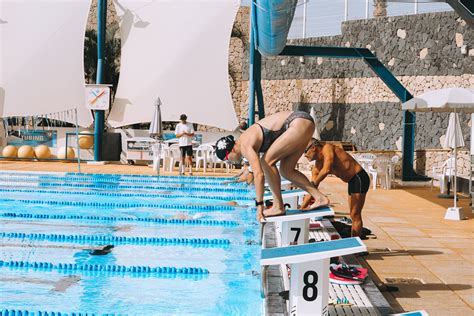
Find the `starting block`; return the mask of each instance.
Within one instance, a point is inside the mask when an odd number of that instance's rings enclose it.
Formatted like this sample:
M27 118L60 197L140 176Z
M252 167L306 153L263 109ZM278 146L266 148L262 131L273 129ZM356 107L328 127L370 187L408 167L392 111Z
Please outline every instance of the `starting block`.
M389 314L392 316L425 316L429 316L429 314L424 310L418 310L420 311L415 311L403 313L395 314Z
M305 211L303 210L287 210L286 215L270 217L265 218L262 222L262 226L266 223L270 222L279 223L281 226L282 237L281 235L281 246L288 246L292 244L304 244L308 242L309 234L309 222L311 218L327 216L333 216L334 212L332 208L328 207L323 207L318 209ZM263 226L262 228L262 235L263 233Z
M307 194L308 193L303 190L298 190L291 190L283 191L281 192L284 204L289 204L291 209L296 209L298 206L298 198L303 196ZM265 202L267 200L272 200L273 198L271 193L266 193L263 198Z
M260 263L264 271L268 265L290 265L291 273L291 277L289 290L290 316L317 315L328 315L329 283L329 268L330 258L366 251L366 247L358 237L337 240L292 246L262 249ZM263 283L262 293L265 297L267 292Z

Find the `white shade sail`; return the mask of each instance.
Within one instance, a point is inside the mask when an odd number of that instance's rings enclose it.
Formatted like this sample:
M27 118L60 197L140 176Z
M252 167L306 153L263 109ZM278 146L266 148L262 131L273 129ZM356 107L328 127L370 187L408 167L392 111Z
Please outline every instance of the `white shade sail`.
M419 112L458 112L461 110L466 113L474 113L474 89L460 88L447 88L437 90L429 91L413 98L402 104L402 109L405 110Z
M122 44L120 79L114 104L108 120L114 127L149 121L153 116L153 104L158 94L162 102L162 120L167 121L178 121L180 114L185 113L191 122L209 125L232 130L238 125L230 91L228 72L228 62L230 35L240 0L118 0L114 2L120 21Z
M19 116L35 116L71 110L77 107L79 126L89 126L92 122L91 112L85 108L84 83L84 36L91 0L0 0L0 117ZM69 116L70 123L75 123L75 117Z
M451 113L449 117L449 122L447 130L445 139L443 144L443 148L449 148L453 149L455 148L464 147L465 145L460 124L459 119L459 117L457 113Z

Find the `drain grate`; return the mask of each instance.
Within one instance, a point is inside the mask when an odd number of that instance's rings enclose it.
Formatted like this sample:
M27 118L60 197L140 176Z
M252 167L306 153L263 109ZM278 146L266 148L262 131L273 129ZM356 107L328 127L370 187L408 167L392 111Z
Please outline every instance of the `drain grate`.
M386 284L410 284L421 285L426 283L421 279L417 278L401 278L399 277L395 278L387 277L386 280Z

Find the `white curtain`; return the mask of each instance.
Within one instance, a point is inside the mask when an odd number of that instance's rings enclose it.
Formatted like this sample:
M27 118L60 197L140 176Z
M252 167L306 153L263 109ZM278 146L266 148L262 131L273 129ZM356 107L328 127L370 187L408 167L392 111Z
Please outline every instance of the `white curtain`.
M0 117L19 116L34 116L78 108L78 121L80 126L89 126L92 122L90 111L85 108L83 52L84 52L84 36L91 0L0 0ZM74 118L70 117L71 122L74 123Z
M164 121L178 121L180 114L187 114L188 121L233 130L238 124L230 92L228 73L228 62L230 35L240 1L236 0L118 0L114 2L120 21L122 45L120 77L115 101L108 120L113 127L151 121L154 110L154 101L159 97L162 102L161 110Z

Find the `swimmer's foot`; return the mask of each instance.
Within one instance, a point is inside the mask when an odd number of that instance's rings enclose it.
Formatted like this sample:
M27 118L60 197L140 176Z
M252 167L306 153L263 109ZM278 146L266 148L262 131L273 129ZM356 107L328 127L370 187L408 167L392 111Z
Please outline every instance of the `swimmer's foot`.
M285 210L273 207L269 209L265 209L263 212L264 217L270 217L277 216L281 216L286 214Z
M328 207L330 203L329 199L325 197L323 198L317 199L316 201L303 210L315 210L324 207Z

